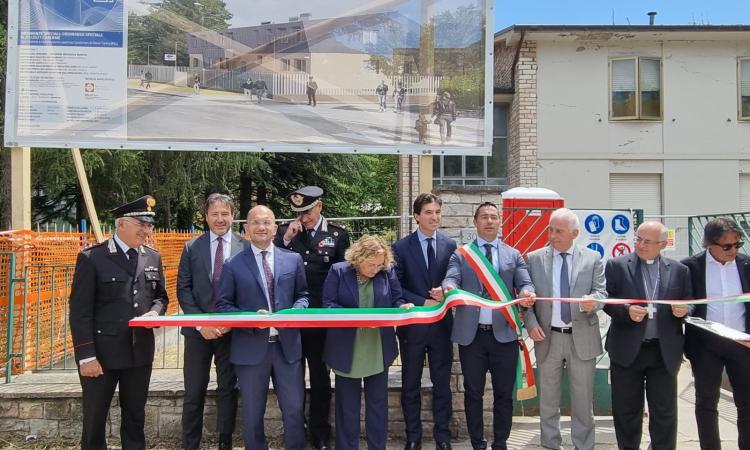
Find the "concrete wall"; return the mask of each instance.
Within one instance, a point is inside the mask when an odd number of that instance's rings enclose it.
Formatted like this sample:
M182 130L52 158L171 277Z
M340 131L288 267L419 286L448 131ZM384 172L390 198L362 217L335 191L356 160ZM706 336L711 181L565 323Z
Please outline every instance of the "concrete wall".
M555 190L566 199L566 205L573 208L609 208L609 173L662 173L663 215L695 215L739 211L739 175L750 162L750 123L737 121L737 57L750 55L750 42L726 41L674 41L656 42L640 39L615 39L608 41L537 40L537 148L538 185ZM623 56L649 56L662 58L663 121L610 121L608 117L608 58ZM687 255L687 218L665 218L668 226L678 229L678 256Z

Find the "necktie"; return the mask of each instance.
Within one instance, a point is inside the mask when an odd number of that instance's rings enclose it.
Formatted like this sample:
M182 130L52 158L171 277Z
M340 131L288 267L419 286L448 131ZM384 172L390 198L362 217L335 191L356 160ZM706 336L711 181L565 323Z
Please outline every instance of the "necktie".
M560 298L570 298L570 288L567 259L568 253L560 253L562 261L560 276ZM565 302L561 302L560 307L561 321L566 324L571 324L571 315L570 304Z
M487 259L493 267L494 269L494 265L492 253L492 244L488 243L486 243L483 245L485 249L485 255Z
M130 248L127 252L128 257L128 261L130 265L132 274L136 274L135 273L137 267L138 257L138 253L136 249L132 248Z
M220 278L223 266L224 260L223 243L224 239L220 237L216 241L217 243L214 260L213 269L212 281L214 286L217 286Z
M216 295L223 266L224 260L223 247L223 243L224 239L220 237L216 239L217 245L214 258L212 278L212 306L215 306Z
M274 280L272 271L269 263L267 257L268 251L261 251L263 269L265 277L268 296L269 311L273 313L274 295Z
M311 235L310 230L309 230L305 228L305 229L302 230L302 234L301 238L302 242L305 247L309 247L311 240Z
M436 279L439 277L437 266L435 250L433 244L434 238L426 238L427 242L427 259L428 273L431 284L431 288L437 286L440 280Z

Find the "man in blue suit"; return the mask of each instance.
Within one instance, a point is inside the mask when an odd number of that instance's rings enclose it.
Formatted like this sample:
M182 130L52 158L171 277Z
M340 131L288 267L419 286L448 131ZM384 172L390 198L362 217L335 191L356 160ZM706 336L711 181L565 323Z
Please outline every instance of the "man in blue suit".
M402 381L401 402L406 428L406 441L405 450L421 450L422 427L421 416L421 383L425 354L429 355L428 359L433 390L432 410L434 421L433 433L437 450L451 449L449 424L452 412L450 377L452 362L452 343L450 339L452 324L452 315L448 314L439 322L427 325L411 325L398 328L402 367ZM419 306L432 306L444 300L441 285L451 256L456 249L455 242L439 231L442 201L438 196L430 193L422 193L414 200L412 213L419 227L416 231L396 242L393 246L396 263L395 269L402 287L404 300Z
M464 379L464 401L468 431L473 449L484 450L488 447L484 438L483 399L487 371L490 372L493 390L493 429L494 433L493 450L506 450L512 422L513 391L516 380L516 367L519 351L519 346L517 334L500 311L470 306L458 306L455 311L451 340L459 345L459 356ZM512 295L524 298L520 305L527 307L532 306L535 297L534 288L524 260L519 251L502 242L497 236L501 222L498 206L490 202L485 202L478 207L474 215L477 237L475 243L500 276ZM475 271L460 252L455 252L451 257L442 287L447 290L458 288L489 298L487 291Z
M299 329L285 328L244 328L233 331L230 358L235 367L242 397L245 449L268 450L263 421L266 407L269 379L272 380L282 415L284 430L284 448L290 450L305 450L304 419L303 415L304 381L301 361L302 353ZM298 254L276 247L272 244L277 228L273 212L265 206L255 206L248 213L245 231L251 243L250 247L225 264L222 273L215 308L220 312L232 312L249 311L268 313L290 308L306 308L308 304L308 294L302 259Z

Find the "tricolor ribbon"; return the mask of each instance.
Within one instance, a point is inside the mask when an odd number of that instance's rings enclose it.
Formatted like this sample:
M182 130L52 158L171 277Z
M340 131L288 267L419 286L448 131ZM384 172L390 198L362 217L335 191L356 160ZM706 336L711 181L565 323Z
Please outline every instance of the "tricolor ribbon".
M440 320L455 306L472 306L484 308L499 309L519 303L520 299L504 304L486 299L466 291L455 289L446 294L444 301L432 306L416 306L410 309L394 308L324 308L286 309L271 313L244 312L232 313L185 314L162 316L144 316L131 319L129 323L130 327L153 327L176 326L194 327L198 326L244 328L263 328L267 327L284 328L349 328L372 327L392 327L419 324L430 324Z
M158 327L177 326L194 327L198 326L244 328L261 328L265 327L286 328L327 328L394 327L407 325L435 323L443 318L451 308L458 306L470 306L494 309L506 308L520 303L521 299L515 299L507 303L499 303L459 289L454 289L446 294L444 302L431 306L417 306L408 310L397 308L329 308L287 309L271 313L244 312L228 313L182 314L163 316L146 316L133 318L129 322L130 327ZM595 299L599 303L620 305L648 303L663 304L704 304L724 302L750 302L750 293L738 296L693 300L654 300L624 299ZM545 298L537 297L535 301L561 301L571 303L580 303L588 300L580 298Z

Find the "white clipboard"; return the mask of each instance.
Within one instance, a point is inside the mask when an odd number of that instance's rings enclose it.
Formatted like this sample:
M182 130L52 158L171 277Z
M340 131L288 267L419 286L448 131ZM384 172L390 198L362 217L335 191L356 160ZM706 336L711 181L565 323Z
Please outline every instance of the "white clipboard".
M743 345L750 346L750 334L745 333L729 327L723 324L706 320L699 317L688 317L684 320L689 324L710 332L725 338L733 340Z

